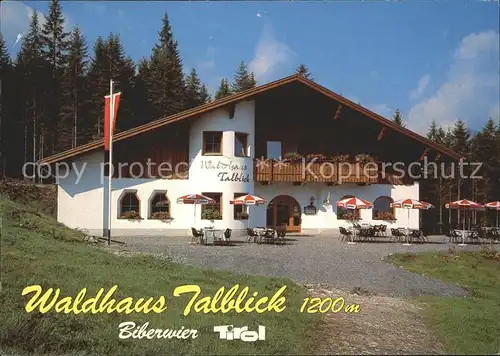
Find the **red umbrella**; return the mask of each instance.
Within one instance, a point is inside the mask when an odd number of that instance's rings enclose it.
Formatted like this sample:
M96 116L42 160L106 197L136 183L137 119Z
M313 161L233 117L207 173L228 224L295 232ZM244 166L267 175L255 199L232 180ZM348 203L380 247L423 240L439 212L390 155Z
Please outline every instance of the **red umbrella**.
M426 209L433 208L434 206L428 202L420 201L413 199L402 199L404 200L399 200L392 203L391 202L391 207L397 208L416 209Z
M337 206L342 208L354 210L355 209L368 209L373 207L372 203L366 200L355 197L351 197L353 198L348 198L341 200L337 202Z
M230 200L230 204L237 205L242 205L246 206L251 205L260 205L266 203L266 201L262 198L254 195L249 194L242 196L238 197L231 201ZM248 216L247 223L247 227L249 227L250 221L249 223L249 218ZM248 215L248 211L247 209L247 213Z
M490 202L484 205L486 208L496 210L497 212L496 226L498 229L499 225L499 219L500 205L500 201L492 201L494 202Z
M217 202L213 199L200 194L188 194L183 196L182 196L177 199L177 203L182 204L193 204L194 206L194 219L193 224L197 223L196 222L196 205L204 205L211 204L211 205L216 203Z
M248 194L243 196L238 197L231 201L230 200L230 204L239 205L257 205L264 204L266 201L262 198L254 195Z
M408 240L409 236L409 232L410 226L409 228L410 220L409 222L410 209L415 209L424 210L429 209L434 207L433 205L427 202L417 200L413 199L409 198L411 199L405 199L396 201L392 203L391 202L391 207L396 208L402 208L407 209L408 213L407 224L407 231L406 229L407 240L406 244L409 244Z
M362 209L368 209L373 208L373 204L370 202L366 200L355 197L350 197L352 198L346 198L337 202L337 207L339 207L351 210ZM352 240L353 238L351 234L351 236L351 241L347 243L350 244L354 244L356 243ZM356 232L356 230L353 231Z
M467 211L484 209L484 206L476 202L470 200L464 199L452 202L446 204L445 207L449 209L454 209ZM462 240L462 244L460 245L466 245L464 244L465 236L465 217L463 221Z

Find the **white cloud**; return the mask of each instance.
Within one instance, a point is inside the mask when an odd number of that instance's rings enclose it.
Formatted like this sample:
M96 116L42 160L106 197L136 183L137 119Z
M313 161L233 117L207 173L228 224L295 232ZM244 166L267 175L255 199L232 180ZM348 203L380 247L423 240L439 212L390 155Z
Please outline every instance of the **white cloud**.
M444 126L449 126L460 119L466 122L470 127L475 128L482 126L495 106L498 105L498 99L500 95L500 74L498 70L499 46L499 33L494 31L487 31L479 33L473 33L463 38L455 52L454 57L449 69L446 81L442 84L432 96L418 103L411 108L408 114L409 128L424 134L433 120Z
M427 73L426 75L422 76L418 82L417 87L410 93L410 97L413 101L414 100L418 99L423 94L427 87L430 81L430 77Z
M1 30L8 48L11 49L16 40L19 33L25 34L28 32L30 20L33 9L21 2L15 1L3 1L0 7L1 15L0 13L1 21ZM44 13L38 12L38 18L41 26L45 21Z
M11 49L16 40L19 33L26 35L29 29L29 26L33 10L34 9L20 1L9 1L2 1L0 6L1 30L9 50ZM64 28L66 32L71 31L71 22L67 15L64 13L65 19ZM43 12L38 11L38 17L39 25L42 26L45 24L45 16ZM20 47L19 44L13 49L17 51Z
M208 46L206 50L202 59L197 62L196 66L198 70L203 71L208 71L214 69L216 66L215 58L216 52L216 48L212 46Z
M256 48L254 57L249 64L250 71L254 72L256 79L260 82L265 82L271 79L276 73L280 66L287 65L296 56L295 52L291 50L289 46L275 38L272 26L268 24L269 25L265 25Z
M374 104L372 105L367 105L366 108L384 117L389 119L392 117L393 111L392 109L385 104Z

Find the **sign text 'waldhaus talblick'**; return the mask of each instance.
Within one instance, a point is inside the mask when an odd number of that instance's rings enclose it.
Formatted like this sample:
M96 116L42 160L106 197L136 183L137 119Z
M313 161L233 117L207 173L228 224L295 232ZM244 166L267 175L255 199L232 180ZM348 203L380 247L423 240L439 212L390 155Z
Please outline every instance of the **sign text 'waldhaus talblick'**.
M230 160L225 162L220 160L201 160L201 169L215 172L218 179L222 182L250 182L250 175L248 172L248 166L245 164L237 163Z

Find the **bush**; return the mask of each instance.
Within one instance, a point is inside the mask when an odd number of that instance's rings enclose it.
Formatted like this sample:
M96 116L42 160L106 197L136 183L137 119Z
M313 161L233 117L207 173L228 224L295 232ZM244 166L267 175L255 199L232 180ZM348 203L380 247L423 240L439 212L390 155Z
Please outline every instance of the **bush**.
M218 210L213 208L208 208L210 209L205 209L202 213L201 219L208 220L212 221L215 220L219 220L222 218Z
M240 212L238 213L237 214L237 219L242 220L248 220L249 215L247 214L249 213L244 212Z
M121 219L136 220L142 220L142 219L139 213L135 211L126 211L121 214L119 218Z
M160 211L152 214L151 219L162 220L171 220L172 218L170 215L170 213L165 211Z

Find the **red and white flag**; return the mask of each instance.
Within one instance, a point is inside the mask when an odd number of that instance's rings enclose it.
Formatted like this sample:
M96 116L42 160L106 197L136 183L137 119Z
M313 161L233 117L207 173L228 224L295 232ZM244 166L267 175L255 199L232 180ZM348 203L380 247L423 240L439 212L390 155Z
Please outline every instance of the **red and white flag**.
M104 134L104 146L106 151L109 151L110 147L111 137L113 135L114 131L121 93L114 93L113 96L113 100L114 110L112 119L110 115L111 109L111 104L110 95L105 96L105 107L104 112L105 110ZM110 132L110 122L112 120L112 129Z

